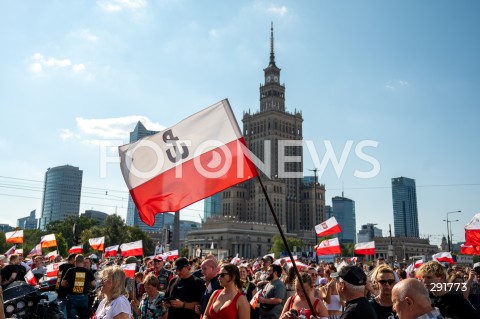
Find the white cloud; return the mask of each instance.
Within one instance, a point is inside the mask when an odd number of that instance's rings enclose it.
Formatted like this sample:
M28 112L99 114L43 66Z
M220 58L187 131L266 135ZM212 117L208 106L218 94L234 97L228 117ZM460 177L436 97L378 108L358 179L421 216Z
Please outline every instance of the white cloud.
M216 38L217 36L218 38L219 34L218 30L214 29L212 29L209 31L209 35Z
M69 35L69 36L82 39L83 40L90 42L97 42L99 39L99 37L91 32L89 29L77 29L79 30L72 31Z
M136 10L144 8L147 4L148 3L144 0L98 0L97 5L105 11L108 12L118 12L124 10Z
M273 5L272 5L266 10L269 12L276 14L280 16L283 16L288 13L286 12L288 11L286 7L287 6L276 7Z
M402 88L406 87L410 84L407 81L403 80L390 80L392 81L388 81L384 86L385 88L390 90Z
M144 116L133 115L129 116L116 118L94 119L76 118L77 125L82 134L95 137L102 139L126 139L129 137L129 133L134 129L138 121L142 122L147 129L158 131L165 129L165 127L157 123L152 122L151 120Z
M80 72L85 71L85 65L83 64L77 64L72 66L72 70L75 72Z
M40 53L35 53L31 58L30 71L36 75L40 76L43 73L47 72L47 70L58 70L63 69L71 71L73 74L77 74L81 73L85 75L85 79L90 80L94 79L95 75L86 72L86 66L84 63L80 63L74 64L70 59L66 58L60 59L53 57L49 57L47 58Z
M64 141L68 140L74 137L74 133L68 129L62 129L60 133L60 138Z

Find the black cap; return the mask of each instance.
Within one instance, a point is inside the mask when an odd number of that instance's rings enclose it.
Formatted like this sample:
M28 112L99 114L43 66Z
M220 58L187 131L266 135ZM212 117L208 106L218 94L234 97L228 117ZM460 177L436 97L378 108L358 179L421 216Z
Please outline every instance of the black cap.
M179 270L189 265L188 259L184 257L179 257L175 262L175 269L178 270Z
M335 278L339 277L341 278L345 281L353 285L358 286L366 285L367 277L364 271L360 268L356 266L352 265L348 265L343 267L342 267L340 271L335 273L330 274L332 278Z

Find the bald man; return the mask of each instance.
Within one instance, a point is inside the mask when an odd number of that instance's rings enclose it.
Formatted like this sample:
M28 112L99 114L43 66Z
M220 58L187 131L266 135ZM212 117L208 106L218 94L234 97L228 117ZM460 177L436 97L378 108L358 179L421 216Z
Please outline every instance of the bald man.
M218 275L219 269L217 262L213 259L207 259L202 262L201 267L201 271L203 275L203 278L205 282L206 289L204 294L201 300L199 305L194 310L199 314L203 314L210 298L213 292L221 288L222 288L219 283L218 279Z
M431 302L429 297L429 293L423 283L416 279L410 278L401 281L394 286L392 292L393 309L396 313L399 319L415 319L420 317L423 318L436 318L441 319L445 318L440 313L439 309L431 306Z

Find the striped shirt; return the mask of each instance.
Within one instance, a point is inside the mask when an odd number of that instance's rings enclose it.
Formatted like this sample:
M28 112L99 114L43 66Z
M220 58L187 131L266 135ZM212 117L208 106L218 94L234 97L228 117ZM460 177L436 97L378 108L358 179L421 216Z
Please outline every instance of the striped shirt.
M417 319L444 319L444 318L441 314L438 308L434 307L431 311L427 313L416 318Z

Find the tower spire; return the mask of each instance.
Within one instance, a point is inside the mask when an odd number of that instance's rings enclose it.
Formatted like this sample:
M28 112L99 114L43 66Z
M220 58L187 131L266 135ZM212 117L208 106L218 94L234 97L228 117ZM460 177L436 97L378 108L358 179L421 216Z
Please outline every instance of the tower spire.
M274 47L274 43L273 26L273 20L271 23L271 31L270 48L270 66L275 66L275 60Z

